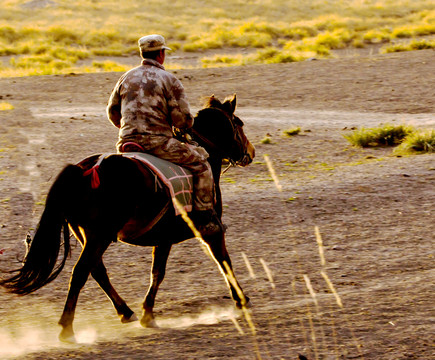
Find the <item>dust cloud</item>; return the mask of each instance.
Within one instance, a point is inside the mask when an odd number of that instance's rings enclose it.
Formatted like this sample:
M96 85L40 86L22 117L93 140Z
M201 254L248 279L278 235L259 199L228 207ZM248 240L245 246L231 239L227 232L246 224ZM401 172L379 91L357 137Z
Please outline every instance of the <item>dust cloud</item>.
M116 331L110 326L102 327L84 323L80 324L81 330L76 331L76 340L77 344L67 344L61 343L58 339L60 327L53 327L52 329L34 328L19 328L4 330L0 330L0 359L6 359L34 352L49 351L57 348L86 345L92 345L99 341L112 341L114 332L119 336L119 330L128 335L142 335L144 330L148 333L151 329L143 329L138 321L129 325L125 324L116 326ZM230 320L237 325L236 319L240 318L241 312L231 306L223 308L216 307L207 309L197 314L166 318L160 317L156 319L157 324L160 330L186 328L199 325L211 325Z
M0 330L0 358L4 359L10 357L21 355L26 353L38 351L43 349L46 350L50 348L58 347L60 345L57 339L57 334L48 332L50 331L32 329L22 329L14 333L9 333L3 330Z
M241 313L233 307L227 308L213 308L206 310L199 314L195 315L183 316L171 318L164 319L157 319L156 322L160 328L186 328L191 326L200 325L211 325L230 320L233 321L238 318L239 318Z

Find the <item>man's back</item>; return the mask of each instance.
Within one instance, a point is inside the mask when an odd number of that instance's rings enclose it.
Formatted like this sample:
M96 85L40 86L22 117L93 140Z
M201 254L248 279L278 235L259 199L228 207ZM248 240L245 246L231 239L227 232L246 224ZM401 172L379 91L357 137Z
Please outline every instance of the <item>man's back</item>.
M120 78L113 91L108 104L108 116L114 125L120 128L119 138L121 142L130 141L135 141L144 146L148 146L148 142L156 137L166 138L173 137L172 126L180 128L188 128L192 126L193 122L188 103L184 94L184 89L180 81L172 74L164 70L163 66L154 60L144 59L141 65L127 72Z

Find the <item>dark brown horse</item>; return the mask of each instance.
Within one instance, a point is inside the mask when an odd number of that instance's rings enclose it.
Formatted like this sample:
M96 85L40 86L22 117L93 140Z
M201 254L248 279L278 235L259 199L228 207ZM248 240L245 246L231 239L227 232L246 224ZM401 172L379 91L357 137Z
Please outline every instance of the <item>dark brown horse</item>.
M105 157L99 167L99 187L92 186L92 176L86 175L100 156L92 156L75 165L69 165L58 175L47 196L46 205L22 267L10 277L0 281L0 285L13 293L25 295L37 290L55 279L63 268L70 249L70 229L82 245L82 251L73 271L64 310L59 323L63 327L59 337L63 341L74 341L73 320L79 293L91 274L112 302L123 323L137 320L135 314L118 294L110 283L102 257L109 245L118 240L134 245L154 246L151 282L143 304L143 314L140 322L145 327L156 327L153 311L156 294L165 274L166 264L172 245L194 237L193 233L181 216L176 216L173 206L168 206L171 200L166 191L158 188L154 174L140 169L135 161L117 154ZM222 161L226 159L241 166L247 166L255 156L254 149L244 134L242 121L235 115L236 95L222 103L212 96L206 107L197 113L193 130L193 138L208 151L216 188L216 212L222 217L222 203L219 183ZM224 274L232 296L238 307L244 306L247 300L233 277L231 263L225 244L225 237L223 232L202 239ZM57 258L63 244L63 258ZM133 233L142 235L134 237L128 237Z

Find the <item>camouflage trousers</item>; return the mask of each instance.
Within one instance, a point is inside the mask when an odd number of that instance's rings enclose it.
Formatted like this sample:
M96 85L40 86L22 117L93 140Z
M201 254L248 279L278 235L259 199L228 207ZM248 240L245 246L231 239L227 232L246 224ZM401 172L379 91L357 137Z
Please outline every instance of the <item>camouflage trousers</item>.
M181 166L191 171L193 176L193 185L194 189L193 198L193 208L196 210L209 210L214 208L214 185L213 176L210 165L207 160L209 154L201 147L183 143L174 138L170 138L160 146L154 147L150 149L146 149L146 152L160 158L171 162Z

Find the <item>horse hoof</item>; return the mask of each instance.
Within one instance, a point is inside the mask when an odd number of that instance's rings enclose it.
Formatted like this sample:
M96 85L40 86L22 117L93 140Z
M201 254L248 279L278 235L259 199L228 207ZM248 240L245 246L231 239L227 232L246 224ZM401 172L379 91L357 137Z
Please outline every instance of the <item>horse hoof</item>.
M121 317L121 322L124 324L132 322L138 321L138 319L135 313L134 313L128 318L123 315Z
M244 309L248 309L252 308L252 304L251 300L247 297L245 299L246 303L243 305L240 303L236 303L236 307L239 309L246 308Z
M59 335L59 337L58 337L61 342L69 344L76 344L77 342L76 338L75 337L74 333L66 332L62 331Z
M154 318L150 319L145 319L145 317L141 319L140 323L142 327L147 328L158 328L158 326Z

